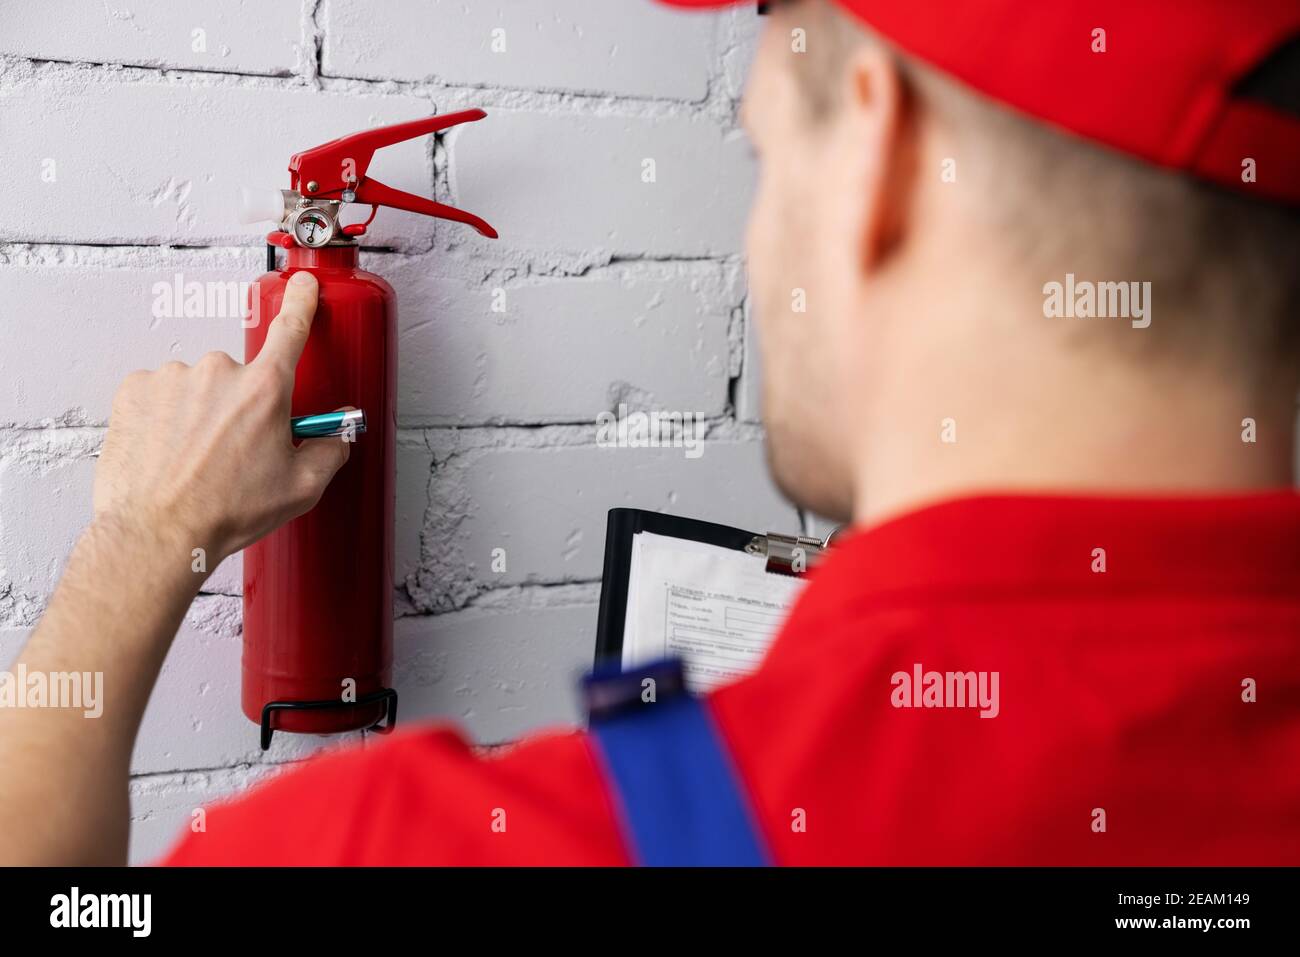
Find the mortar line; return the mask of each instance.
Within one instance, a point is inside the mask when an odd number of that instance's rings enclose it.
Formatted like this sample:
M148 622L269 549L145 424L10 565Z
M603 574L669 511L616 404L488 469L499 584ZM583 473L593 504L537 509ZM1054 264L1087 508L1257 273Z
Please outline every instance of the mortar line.
M89 68L115 74L119 70L139 70L167 80L203 80L215 77L267 81L266 88L288 92L307 89L339 93L346 92L383 96L407 96L431 101L436 106L439 99L487 98L486 105L499 109L514 110L534 109L540 112L566 112L580 116L605 108L613 115L654 119L683 115L656 111L686 108L686 115L711 119L724 128L736 129L732 98L715 92L711 77L705 97L696 100L609 92L558 88L456 83L436 78L425 80L382 79L319 73L310 78L292 68L269 73L232 71L194 67L148 65L144 63L28 57L15 54L2 54L0 63L28 63L34 67ZM515 97L537 97L538 103L508 103ZM317 56L322 56L324 34L320 34ZM134 78L114 75L114 79L127 83ZM230 84L232 89L250 89L238 84Z
M223 76L248 79L292 79L299 76L292 70L278 70L269 73L253 72L240 72L213 68L161 66L130 62L90 60L72 60L43 57L28 57L16 54L0 54L0 62L27 63L39 68L48 65L63 67L82 68L87 67L111 72L119 68L147 71L168 77L184 78L189 75L200 77Z

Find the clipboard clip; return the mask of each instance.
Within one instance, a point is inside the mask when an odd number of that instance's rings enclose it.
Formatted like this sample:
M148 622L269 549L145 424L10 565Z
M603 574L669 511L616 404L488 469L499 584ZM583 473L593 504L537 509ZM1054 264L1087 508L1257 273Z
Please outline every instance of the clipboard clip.
M798 577L805 574L818 564L837 533L837 528L824 540L806 536L793 536L770 532L765 535L755 535L745 547L746 554L766 558L766 572Z

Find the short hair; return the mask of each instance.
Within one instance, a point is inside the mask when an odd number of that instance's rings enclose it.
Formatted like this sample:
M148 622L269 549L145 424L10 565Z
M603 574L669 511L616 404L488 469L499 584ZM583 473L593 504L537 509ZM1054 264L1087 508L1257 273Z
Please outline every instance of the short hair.
M1067 270L1084 278L1150 281L1160 312L1188 318L1182 329L1163 329L1158 339L1194 350L1228 341L1269 362L1283 349L1295 360L1300 327L1300 210L1161 168L1029 118L896 49L827 0L802 0L777 6L778 14L806 30L807 53L791 57L810 122L823 123L837 111L844 91L843 70L863 42L880 42L895 55L908 95L970 151L959 158L959 177L971 177L982 217L1031 278L1060 279ZM1292 42L1243 82L1238 91L1300 116L1300 44ZM1156 337L1125 337L1139 350Z

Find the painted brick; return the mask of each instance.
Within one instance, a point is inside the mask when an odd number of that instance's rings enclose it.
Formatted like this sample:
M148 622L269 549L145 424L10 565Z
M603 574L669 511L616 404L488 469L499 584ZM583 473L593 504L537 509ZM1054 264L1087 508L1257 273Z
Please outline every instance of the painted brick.
M137 368L154 368L172 359L193 363L207 351L222 350L242 359L243 333L240 315L224 309L211 315L187 317L167 305L177 284L204 283L204 290L215 289L212 306L223 305L238 282L249 283L262 272L257 253L229 255L226 268L194 267L182 256L161 257L157 265L113 267L80 265L0 265L0 357L21 357L21 361L0 360L0 424L34 424L51 420L107 424L112 398L122 378Z
M455 721L475 743L502 743L539 728L577 724L580 719L576 689L578 676L591 665L595 644L596 603L566 607L533 607L505 613L470 610L446 615L400 618L395 627L394 667L402 720L438 719Z
M743 358L740 378L736 399L736 416L739 421L751 423L761 423L762 403L761 363L757 339L758 333L751 302L746 302L743 337Z
M10 203L0 227L0 240L47 242L200 244L218 242L261 247L268 225L243 226L236 221L236 197L240 186L288 187L287 161L291 154L349 132L433 114L433 104L411 96L348 94L238 86L223 81L201 85L143 79L130 81L94 70L63 68L0 84L0 167L10 172ZM397 189L430 195L433 177L427 138L390 146L377 153L369 172ZM432 236L431 219L387 209L377 220L369 241L374 245L427 246ZM54 182L41 179L52 160Z
M231 556L221 563L217 567L209 577L202 590L205 593L235 596L242 595L242 552Z
M273 774L276 769L270 766L254 766L207 772L176 774L132 780L130 785L131 825L128 859L131 865L146 865L157 861L184 835L197 826L205 828L200 833L219 841L221 833L212 829L206 816L196 816L195 811L241 791Z
M754 174L749 148L742 134L727 130L710 119L677 116L654 118L493 110L472 132L451 140L452 173L460 205L487 218L500 231L502 244L520 248L596 256L696 257L739 253ZM642 181L651 159L655 182Z
M545 448L501 448L456 456L435 471L433 505L424 540L424 563L407 584L418 604L426 608L455 607L480 588L526 583L600 580L608 508L619 506L652 509L757 530L798 531L798 516L770 482L759 441L706 441L700 458L688 459L681 448L602 448L594 445ZM506 571L493 572L492 559L494 548L505 549Z
M767 22L767 18L758 14L757 4L733 7L725 24L722 60L722 88L726 95L735 101L740 101L743 95L753 57L763 25Z
M728 288L715 269L711 274L609 278L545 279L520 283L475 285L428 276L426 259L391 272L401 302L400 385L399 419L405 426L498 423L592 422L600 411L612 408L618 395L633 389L659 406L713 417L723 412L728 398L728 314L739 292Z
M420 560L420 541L428 499L428 491L433 461L432 454L419 433L407 434L399 433L396 452L395 527L395 555L394 580L399 584L418 568Z
M288 74L297 64L301 35L301 5L285 0L270 3L253 0L227 0L219 5L199 0L134 0L128 5L89 4L80 0L42 0L38 7L27 0L0 0L0 53L36 59L178 68L248 74Z
M379 15L366 0L328 0L317 20L324 24L323 74L335 76L418 81L436 79L449 83L547 90L562 90L695 100L704 98L716 66L714 39L719 17L707 15L685 16L652 3L614 3L585 0L551 0L543 5L525 0L503 0L490 4L468 4L458 0L428 0L391 4Z
M18 592L41 602L52 592L73 545L92 513L94 461L85 447L58 436L48 456L35 462L8 454L0 457L0 583L8 583Z

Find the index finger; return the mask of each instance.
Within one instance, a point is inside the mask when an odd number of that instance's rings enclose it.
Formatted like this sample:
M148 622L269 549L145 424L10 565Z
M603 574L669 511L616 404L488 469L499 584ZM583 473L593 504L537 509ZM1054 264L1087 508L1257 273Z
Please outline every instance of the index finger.
M295 368L307 341L318 301L318 284L311 272L299 271L293 274L286 285L280 311L270 323L263 345L254 362L276 364L291 371Z

